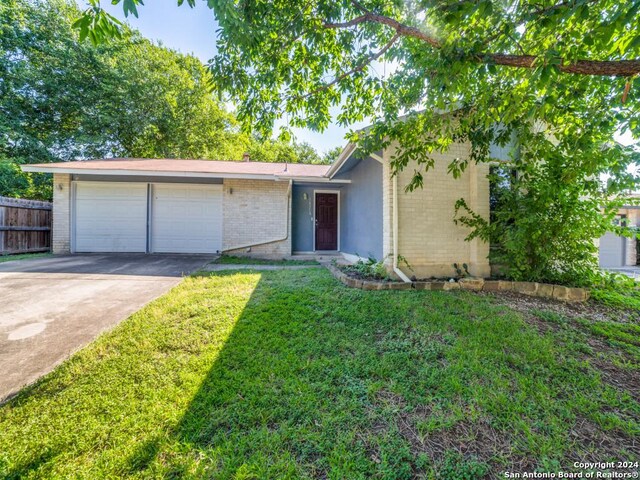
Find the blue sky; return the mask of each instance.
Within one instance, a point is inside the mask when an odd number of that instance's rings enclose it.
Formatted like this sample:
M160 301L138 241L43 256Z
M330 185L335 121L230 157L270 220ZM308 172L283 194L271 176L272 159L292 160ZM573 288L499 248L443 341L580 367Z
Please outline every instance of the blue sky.
M139 9L139 19L131 15L125 19L121 4L114 5L108 0L103 0L100 5L107 11L119 19L128 22L130 26L138 30L145 37L162 43L163 45L181 52L194 55L206 63L216 53L216 32L218 24L211 10L202 2L198 1L193 9L184 4L179 8L176 0L148 0ZM309 142L318 152L322 153L334 147L347 145L344 137L349 129L336 125L332 125L322 133L299 129L294 130L297 140ZM82 0L75 0L80 8L86 8L86 2ZM362 124L353 126L359 128L366 125Z

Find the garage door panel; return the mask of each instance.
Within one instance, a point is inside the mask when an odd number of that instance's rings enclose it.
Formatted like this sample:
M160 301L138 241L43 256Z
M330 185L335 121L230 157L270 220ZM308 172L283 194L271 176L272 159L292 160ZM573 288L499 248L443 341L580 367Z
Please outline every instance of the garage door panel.
M621 237L611 232L609 232L600 238L599 247L599 261L601 267L610 268L620 267L624 266L624 255L625 253L624 249L625 237Z
M76 186L75 205L75 252L146 252L147 198L147 184L103 182L78 182Z
M222 185L179 185L155 184L152 188L153 193L151 239L152 251L160 253L214 253L222 249Z

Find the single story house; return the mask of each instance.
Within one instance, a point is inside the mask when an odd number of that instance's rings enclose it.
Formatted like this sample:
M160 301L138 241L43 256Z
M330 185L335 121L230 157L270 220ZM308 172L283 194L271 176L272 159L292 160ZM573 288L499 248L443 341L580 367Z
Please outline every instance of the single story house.
M454 203L463 197L472 209L484 216L489 216L489 165L471 163L460 178L455 179L446 171L451 159L469 156L471 146L460 142L443 154L434 154L435 166L424 174L424 188L409 193L404 190L418 165L411 165L396 176L391 175L390 159L396 145L371 155L360 155L354 145L348 145L333 165L320 165L221 161L160 159L127 159L123 158L28 165L23 166L23 171L52 173L54 194L52 246L54 253L85 252L210 253L222 252L263 257L285 257L299 253L340 253L350 259L360 257L382 259L399 277L414 276L421 278L454 274L453 263L467 264L471 275L487 276L491 273L488 258L489 246L480 240L465 241L469 229L453 224ZM405 258L411 269L397 260Z

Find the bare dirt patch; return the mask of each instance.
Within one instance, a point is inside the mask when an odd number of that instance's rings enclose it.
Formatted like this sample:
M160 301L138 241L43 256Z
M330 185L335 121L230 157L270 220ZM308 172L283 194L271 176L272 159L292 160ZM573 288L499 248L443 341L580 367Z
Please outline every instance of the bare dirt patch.
M519 312L527 323L533 326L542 334L549 332L558 333L564 328L568 328L580 333L585 341L591 349L593 353L575 352L583 360L587 360L593 367L597 369L606 383L619 390L629 392L636 398L640 398L640 366L636 365L636 361L623 350L614 346L602 338L590 335L576 319L585 319L589 321L614 321L622 323L634 321L635 312L623 312L589 302L584 304L567 304L551 300L526 296L508 292L502 292L498 294L479 293L483 295L490 295L495 298L501 303ZM553 311L569 320L566 327L559 324L544 320L534 313L536 311ZM613 364L610 359L615 357L624 359L633 367L625 369Z
M531 472L540 467L539 459L522 453L522 447L510 433L493 426L490 418L459 421L452 425L424 434L420 433L418 425L435 414L432 405L426 404L411 407L402 396L386 390L380 390L375 397L374 404L385 409L391 408L397 412L385 421L378 420L372 428L376 433L390 430L395 427L410 446L411 452L415 459L421 454L427 455L437 468L451 452L457 452L463 458L473 459L487 465L489 469L486 478L496 478L496 472ZM590 420L579 416L570 431L566 442L577 447L565 452L564 465L568 469L575 461L590 462L599 462L606 458L617 459L620 451L637 452L640 447L638 440L616 430L605 431ZM374 446L369 445L370 458L375 461L380 459Z
M601 462L603 458L607 458L621 460L628 460L619 458L620 451L624 450L631 453L640 451L640 444L638 440L623 433L618 431L604 431L591 421L585 418L578 418L574 427L571 432L572 439L578 444L583 446L583 450L580 453L576 452L569 452L568 459L570 463L575 461L586 462Z
M479 295L487 295L495 298L502 303L520 312L527 312L533 309L546 310L552 311L570 318L584 318L596 321L602 321L613 320L619 322L630 322L637 323L640 319L640 312L636 312L629 310L615 309L601 305L593 301L589 301L581 303L568 303L546 298L527 296L512 292L478 292Z

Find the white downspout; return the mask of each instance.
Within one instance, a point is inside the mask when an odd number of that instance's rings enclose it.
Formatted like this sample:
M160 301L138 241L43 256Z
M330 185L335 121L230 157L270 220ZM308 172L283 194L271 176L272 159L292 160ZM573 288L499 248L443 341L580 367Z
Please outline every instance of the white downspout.
M413 283L406 274L399 269L398 264L398 211L397 188L397 174L393 174L393 193L392 197L393 221L393 271L404 283Z
M222 253L230 251L236 250L269 244L278 242L285 241L289 238L290 225L291 213L291 206L292 186L293 180L289 180L289 184L287 192L287 210L286 233L284 237L277 238L259 242L252 243L229 247L224 249Z

